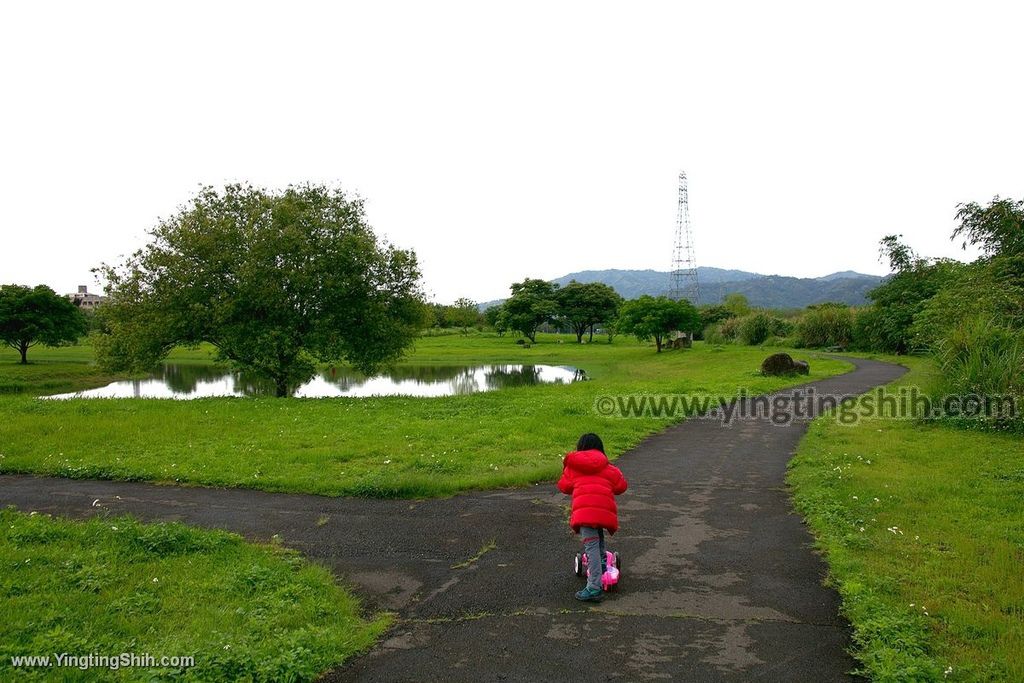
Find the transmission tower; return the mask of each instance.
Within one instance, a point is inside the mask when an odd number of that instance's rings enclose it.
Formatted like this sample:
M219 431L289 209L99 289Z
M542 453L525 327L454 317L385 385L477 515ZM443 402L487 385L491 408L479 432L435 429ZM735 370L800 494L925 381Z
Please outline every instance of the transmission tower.
M699 302L699 287L692 232L688 204L688 187L686 173L681 171L678 178L678 201L675 238L670 276L669 297L674 300L687 299L696 306Z

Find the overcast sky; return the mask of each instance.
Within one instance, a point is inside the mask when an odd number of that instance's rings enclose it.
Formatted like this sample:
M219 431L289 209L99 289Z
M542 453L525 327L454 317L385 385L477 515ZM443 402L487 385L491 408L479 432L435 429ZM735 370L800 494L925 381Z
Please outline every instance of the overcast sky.
M1024 139L1020 3L785 3L413 2L320 3L316 2L6 3L0 11L0 280L72 291L76 284L95 284L89 269L139 247L158 217L170 214L202 185L242 180L275 188L302 181L334 182L364 197L376 232L419 253L428 292L442 302L466 295L479 301L506 296L508 283L526 276L553 278L579 269L670 268L678 170L688 172L697 261L701 265L811 277L848 269L880 274L878 239L899 231L923 255L965 257L949 239L957 202L1024 195Z

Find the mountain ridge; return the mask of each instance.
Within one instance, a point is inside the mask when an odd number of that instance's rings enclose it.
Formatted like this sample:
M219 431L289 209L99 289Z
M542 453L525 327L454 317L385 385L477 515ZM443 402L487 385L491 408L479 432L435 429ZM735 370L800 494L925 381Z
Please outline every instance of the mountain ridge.
M752 306L767 308L800 308L817 303L836 302L852 305L868 304L867 293L883 281L884 277L847 270L835 272L816 278L799 278L775 274L768 275L739 270L708 267L698 267L697 272L700 291L700 304L718 304L731 292L745 295ZM549 281L563 286L574 280L582 283L601 282L610 286L627 300L646 294L654 296L667 294L670 273L666 271L625 269L580 270ZM481 309L501 303L504 298L479 304Z

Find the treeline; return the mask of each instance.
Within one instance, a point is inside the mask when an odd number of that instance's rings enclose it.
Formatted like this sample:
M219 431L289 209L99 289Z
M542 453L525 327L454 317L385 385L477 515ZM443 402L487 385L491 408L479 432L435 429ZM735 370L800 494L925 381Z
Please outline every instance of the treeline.
M511 296L502 304L491 306L481 313L475 324L465 326L492 329L500 336L510 332L518 333L520 343L535 343L539 331L569 332L575 335L577 343L592 342L595 334L604 335L610 344L617 333L630 334L643 341L653 340L659 353L674 332L681 331L693 334L702 328L700 313L686 300L672 300L666 297L643 296L626 301L611 287L602 283L583 283L572 281L565 286L539 279L527 278L510 286ZM435 327L442 328L441 322L465 310L465 320L470 318L469 308L473 303L463 298L453 306L430 304Z
M881 256L888 261L893 274L868 294L871 304L862 308L832 303L815 305L798 312L786 312L743 309L745 301L735 298L717 311L720 318L708 324L703 333L709 343L737 343L819 348L834 348L902 354L930 354L936 359L940 374L933 391L944 396L975 397L1017 397L1018 411L1024 408L1024 202L996 197L986 207L973 202L958 206L958 224L950 239L981 249L982 255L972 263L920 256L896 234L881 239ZM1022 426L1021 416L995 415L989 424ZM704 310L705 320L713 318Z
M471 329L483 330L486 322L476 303L468 298L460 298L450 305L435 303L427 303L424 314L424 328L441 330L448 329L457 329L467 334Z

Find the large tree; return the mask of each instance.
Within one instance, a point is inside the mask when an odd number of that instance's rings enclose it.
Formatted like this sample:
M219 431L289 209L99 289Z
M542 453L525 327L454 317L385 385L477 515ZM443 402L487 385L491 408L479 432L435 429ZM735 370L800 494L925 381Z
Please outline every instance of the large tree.
M940 259L928 259L918 256L915 251L903 242L901 235L887 235L880 241L880 258L888 261L893 274L866 295L875 305L857 315L855 337L862 347L903 354L923 344L921 340L916 340L912 328L915 318L924 308L928 301L949 283L964 266L958 262Z
M989 205L984 207L974 202L959 204L956 217L960 224L953 232L952 239L962 239L964 249L970 244L981 248L987 256L1017 257L1024 256L1024 200L1002 199L997 195Z
M104 266L99 269L109 283L109 301L103 309L104 332L97 337L97 348L101 362L109 368L148 369L177 345L210 342L220 357L275 382L277 396L286 396L290 390L313 375L316 361L346 361L366 373L400 357L424 322L416 254L380 242L366 223L362 201L332 187L305 184L274 191L234 183L221 191L205 186L187 206L151 230L151 242L118 267Z
M32 288L16 285L0 286L0 340L20 353L20 364L27 364L27 349L40 343L51 346L73 343L86 332L88 324L83 314L68 298L57 295L50 287L42 285Z
M507 328L519 331L532 342L536 342L536 333L539 326L554 319L557 315L558 309L556 298L557 285L544 280L527 278L522 282L511 284L512 296L503 304L504 316Z
M617 331L621 333L632 334L642 341L653 338L656 344L657 352L661 352L665 337L675 331L684 331L696 329L700 321L700 315L691 303L685 299L673 300L663 296L655 297L644 295L636 299L626 301L620 308L616 324Z
M574 280L556 292L555 297L557 305L558 317L566 322L576 335L578 343L582 343L582 338L589 328L591 342L593 337L593 327L600 323L608 323L613 320L622 301L622 297L611 287L599 282L582 284Z

